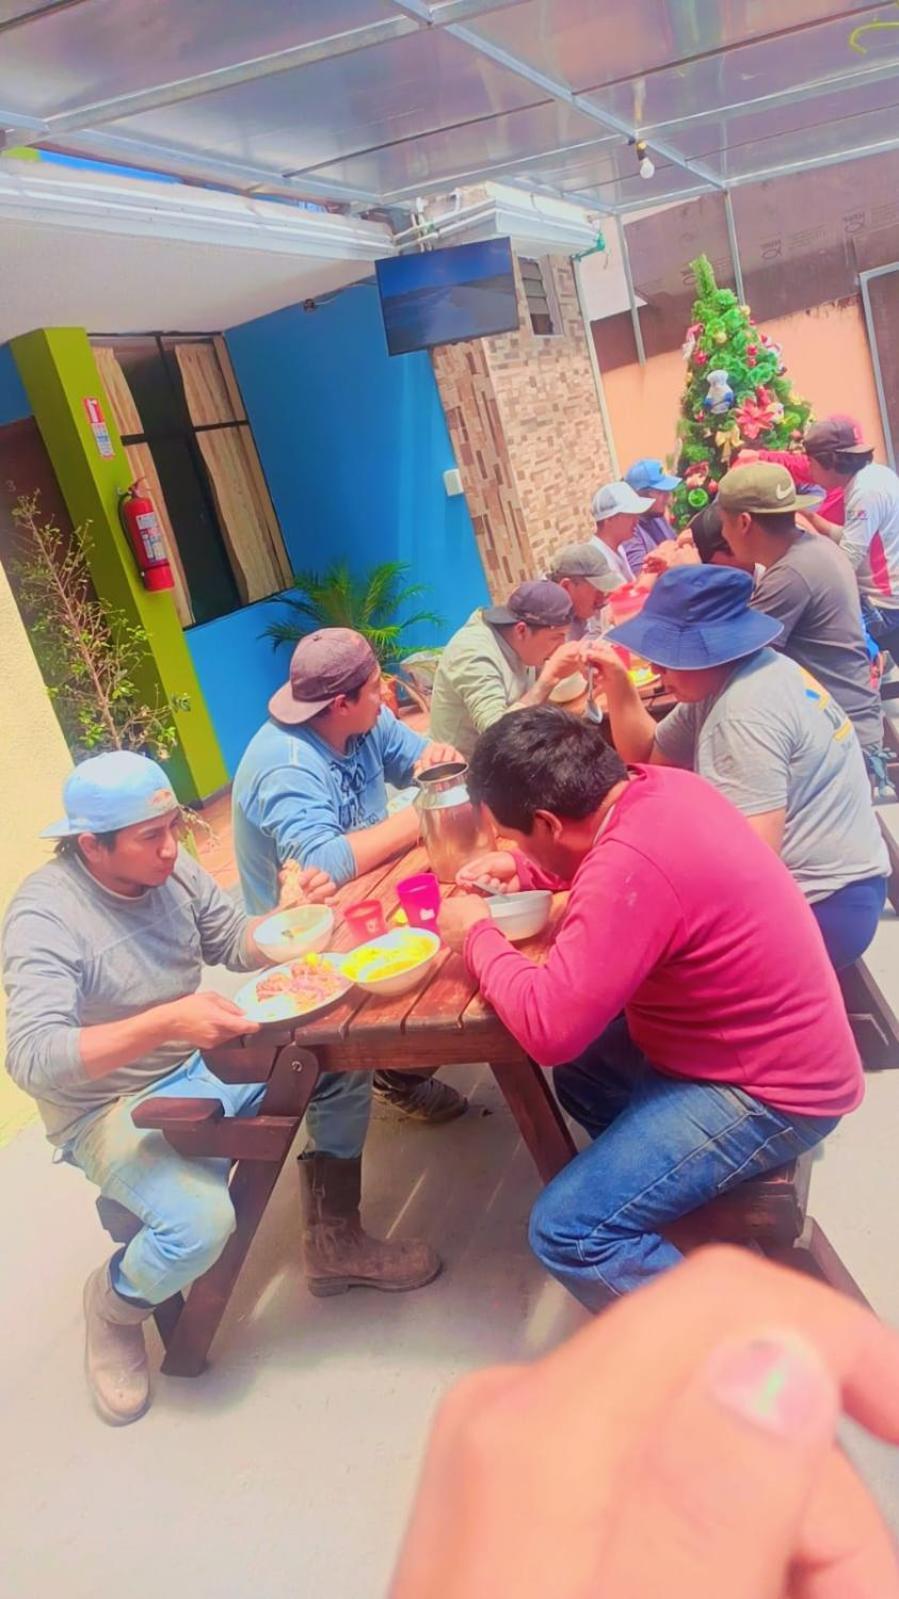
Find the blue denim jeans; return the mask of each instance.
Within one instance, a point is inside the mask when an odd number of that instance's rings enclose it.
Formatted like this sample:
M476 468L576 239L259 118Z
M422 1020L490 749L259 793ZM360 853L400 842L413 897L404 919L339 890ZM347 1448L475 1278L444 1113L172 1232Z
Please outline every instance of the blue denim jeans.
M819 926L828 955L835 970L840 971L852 964L864 953L873 939L886 899L887 879L881 875L849 884L810 906Z
M666 1076L656 1071L631 1040L624 1017L619 1017L577 1061L553 1073L558 1100L595 1140L547 1186L532 1209L529 1241L540 1262L588 1309L599 1310L613 1298L633 1290L680 1261L680 1252L660 1234L663 1227L742 1181L784 1164L818 1143L840 1118L786 1115L732 1086Z
M184 1288L216 1262L236 1224L229 1192L230 1160L222 1158L187 1158L171 1148L160 1131L136 1129L131 1116L140 1100L156 1096L220 1099L228 1116L251 1115L259 1106L266 1084L226 1084L213 1075L198 1052L161 1080L140 1093L122 1098L86 1125L67 1146L64 1154L108 1197L115 1200L139 1217L145 1226L115 1259L111 1269L112 1285L123 1297L156 1305ZM370 1115L371 1075L363 1072L322 1075L305 1121L314 1148L341 1158L357 1157L362 1149Z

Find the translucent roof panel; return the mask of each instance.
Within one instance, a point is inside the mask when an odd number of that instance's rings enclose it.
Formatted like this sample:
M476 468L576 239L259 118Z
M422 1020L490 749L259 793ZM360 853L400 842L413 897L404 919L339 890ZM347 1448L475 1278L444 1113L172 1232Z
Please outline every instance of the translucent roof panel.
M0 0L0 145L30 143L251 191L288 194L341 204L412 205L416 197L492 178L610 208L628 210L879 150L899 149L899 10L890 0L617 0ZM641 181L632 141L645 137L656 168L651 181Z

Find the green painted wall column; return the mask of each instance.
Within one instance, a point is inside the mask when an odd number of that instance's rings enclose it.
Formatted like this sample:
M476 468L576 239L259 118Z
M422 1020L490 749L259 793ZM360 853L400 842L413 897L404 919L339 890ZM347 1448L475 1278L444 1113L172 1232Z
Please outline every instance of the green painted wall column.
M118 496L133 480L86 332L78 328L40 329L11 340L11 348L74 526L90 527L89 565L98 597L147 630L150 652L140 687L152 701L186 695L191 709L172 711L180 742L170 758L169 769L176 791L183 802L207 796L227 783L227 773L170 590L152 593L143 587L130 545L119 521ZM92 432L84 400L100 400L114 453L104 459Z

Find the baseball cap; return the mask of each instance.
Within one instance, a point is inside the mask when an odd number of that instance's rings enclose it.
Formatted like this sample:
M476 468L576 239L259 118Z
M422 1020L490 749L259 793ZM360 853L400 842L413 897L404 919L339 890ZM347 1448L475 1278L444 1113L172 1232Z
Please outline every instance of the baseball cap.
M652 508L652 500L638 495L627 481L617 481L603 485L597 490L591 503L592 514L597 522L604 520L613 515L623 513L632 513L641 514Z
M507 625L522 621L534 627L565 627L571 620L573 612L572 603L567 593L555 582L548 580L536 580L523 583L514 590L505 604L485 609L482 614L484 621L497 625Z
M323 710L339 695L349 693L362 686L379 665L373 649L364 637L351 629L335 627L317 630L298 641L291 658L288 682L274 693L267 704L270 714L283 723L295 725L304 723Z
M43 830L41 837L52 838L74 837L81 833L104 833L154 819L178 807L178 801L167 775L158 763L135 752L114 751L89 758L77 766L67 779L63 789L64 818Z
M622 577L610 569L594 542L567 545L559 550L550 562L550 577L557 582L561 577L586 579L598 591L606 593L613 591L622 585Z
M681 478L665 472L662 462L655 458L643 458L634 463L625 476L625 482L638 493L648 491L657 492L674 490L681 484Z
M833 453L844 454L868 454L872 447L863 441L859 424L849 416L834 415L814 424L807 429L803 442L806 453L816 456Z
M718 486L717 503L723 511L763 515L780 514L811 509L820 505L824 496L822 490L817 488L799 492L786 468L775 463L758 462L732 468L722 478Z

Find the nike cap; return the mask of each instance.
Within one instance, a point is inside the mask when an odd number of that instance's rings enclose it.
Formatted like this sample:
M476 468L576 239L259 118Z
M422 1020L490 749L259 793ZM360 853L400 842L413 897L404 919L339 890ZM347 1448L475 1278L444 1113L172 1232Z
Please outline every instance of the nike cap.
M821 489L798 492L792 478L786 468L774 463L759 462L736 467L727 472L718 485L717 503L722 511L758 515L775 515L814 509L825 498Z

